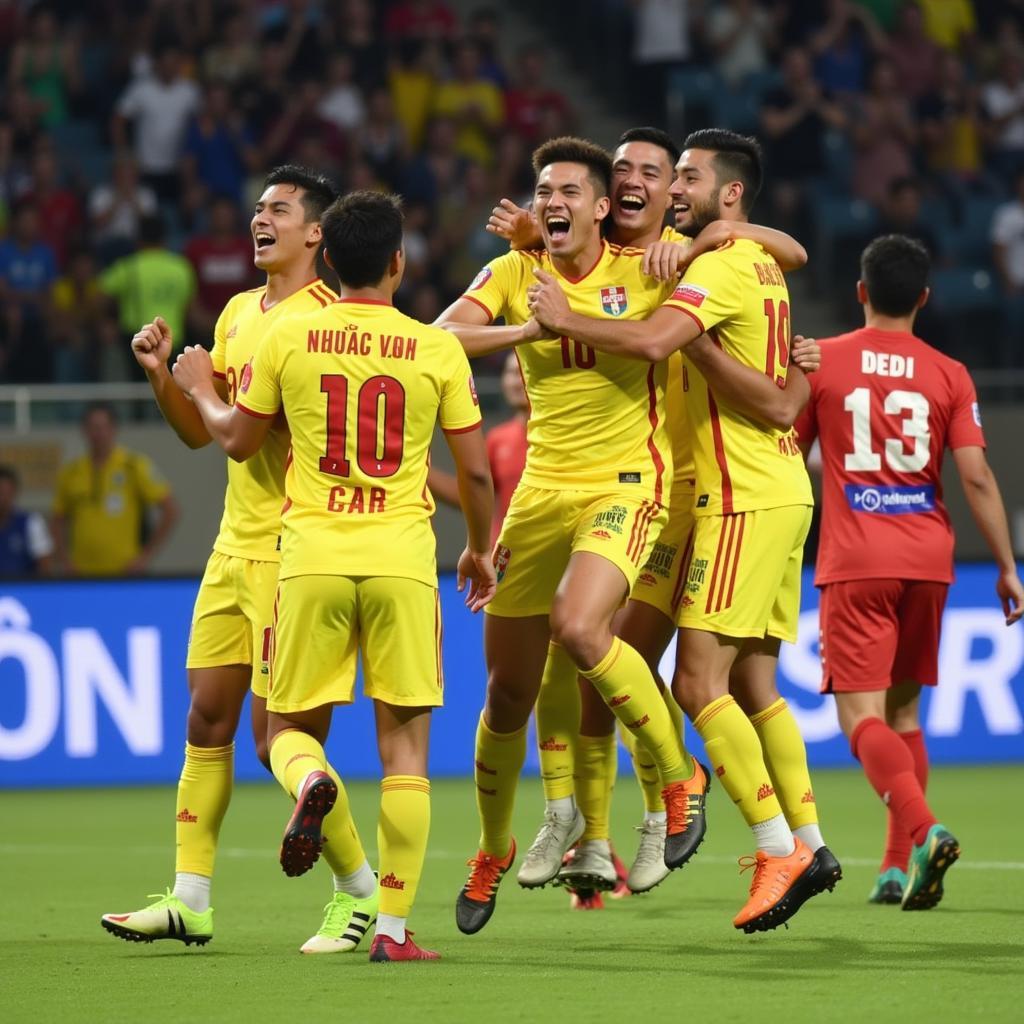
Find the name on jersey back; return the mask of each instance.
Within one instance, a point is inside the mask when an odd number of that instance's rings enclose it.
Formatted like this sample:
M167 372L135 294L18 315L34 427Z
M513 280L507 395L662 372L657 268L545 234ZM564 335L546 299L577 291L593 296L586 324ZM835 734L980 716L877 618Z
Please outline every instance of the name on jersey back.
M381 334L377 336L377 346L374 348L374 334L366 331L360 332L352 324L343 329L329 330L309 330L307 334L307 353L337 354L370 356L377 355L385 358L416 360L417 338L398 335Z

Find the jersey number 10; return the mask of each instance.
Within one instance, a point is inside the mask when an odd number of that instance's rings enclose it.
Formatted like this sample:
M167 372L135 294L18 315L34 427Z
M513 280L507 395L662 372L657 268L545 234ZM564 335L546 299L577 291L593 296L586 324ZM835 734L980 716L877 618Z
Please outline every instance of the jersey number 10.
M910 416L901 420L903 436L913 440L913 451L906 453L903 438L889 438L884 441L886 464L893 470L900 472L920 472L929 462L931 438L928 417L930 408L928 399L918 392L894 390L885 397L883 408L886 414L896 416L909 411ZM845 469L849 471L877 471L881 469L881 456L872 449L871 412L871 390L860 386L844 397L844 409L852 414L853 451L845 455Z
M361 472L372 479L393 476L401 464L404 449L405 393L402 384L392 377L379 375L367 379L360 387L357 400L356 441L356 461ZM321 473L339 477L350 477L350 465L347 450L347 429L349 394L349 378L339 374L323 374L321 378L321 391L327 395L327 435L326 454L318 460Z

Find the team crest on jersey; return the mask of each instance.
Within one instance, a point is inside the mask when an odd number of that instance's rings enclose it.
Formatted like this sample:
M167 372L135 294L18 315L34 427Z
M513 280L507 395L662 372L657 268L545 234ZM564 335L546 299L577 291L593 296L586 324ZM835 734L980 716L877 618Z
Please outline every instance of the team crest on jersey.
M699 308L707 297L709 293L708 290L693 284L683 282L679 284L671 296L672 299Z
M251 360L245 364L242 370L240 384L240 391L243 393L247 393L251 384L252 376L252 363Z
M476 276L469 287L468 291L473 291L482 288L490 279L492 275L491 267L487 266L482 269Z
M473 375L471 374L468 379L468 383L473 403L476 406L480 405Z
M506 573L511 557L511 552L509 548L503 545L498 544L495 549L493 559L497 580L500 584Z
M628 302L626 289L621 286L613 286L600 289L600 298L603 311L610 316L620 316L627 310Z

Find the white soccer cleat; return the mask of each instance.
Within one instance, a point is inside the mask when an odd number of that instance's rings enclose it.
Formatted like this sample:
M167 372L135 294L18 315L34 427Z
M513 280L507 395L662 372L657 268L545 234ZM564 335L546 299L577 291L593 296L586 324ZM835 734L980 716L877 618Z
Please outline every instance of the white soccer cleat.
M101 918L101 926L112 934L127 941L148 943L163 939L175 939L187 945L205 945L213 936L213 908L201 913L193 911L169 890L163 895L154 894L155 902L143 909L125 914L104 914Z
M545 811L544 822L533 843L528 850L517 875L517 880L522 887L529 888L541 887L554 880L559 874L565 854L582 835L586 825L583 815L577 807L572 818L562 818L549 811Z
M666 821L653 821L645 820L642 825L636 827L641 836L636 856L627 877L627 885L632 893L641 893L649 891L662 882L671 873L664 863L664 853L666 837Z
M616 887L618 880L609 840L586 840L578 844L572 856L559 872L559 881L576 890L594 890L608 892Z

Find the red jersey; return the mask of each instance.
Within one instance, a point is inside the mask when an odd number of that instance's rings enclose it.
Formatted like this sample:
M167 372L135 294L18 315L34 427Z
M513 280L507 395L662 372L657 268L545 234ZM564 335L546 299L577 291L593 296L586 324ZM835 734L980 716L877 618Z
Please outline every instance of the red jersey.
M212 312L222 310L231 298L258 282L258 275L253 267L252 243L248 236L239 236L221 240L201 235L193 240L185 247L185 254L195 269L197 284L197 297L204 308Z
M486 436L487 453L494 485L495 499L491 541L495 542L515 489L523 473L526 461L527 449L526 423L518 416L491 429Z
M985 444L974 386L964 365L944 355L911 334L866 328L822 342L822 369L810 375L811 398L796 425L802 444L820 438L823 469L822 523L815 582L819 585L846 580L892 578L950 583L953 578L953 532L942 498L941 469L945 450Z

